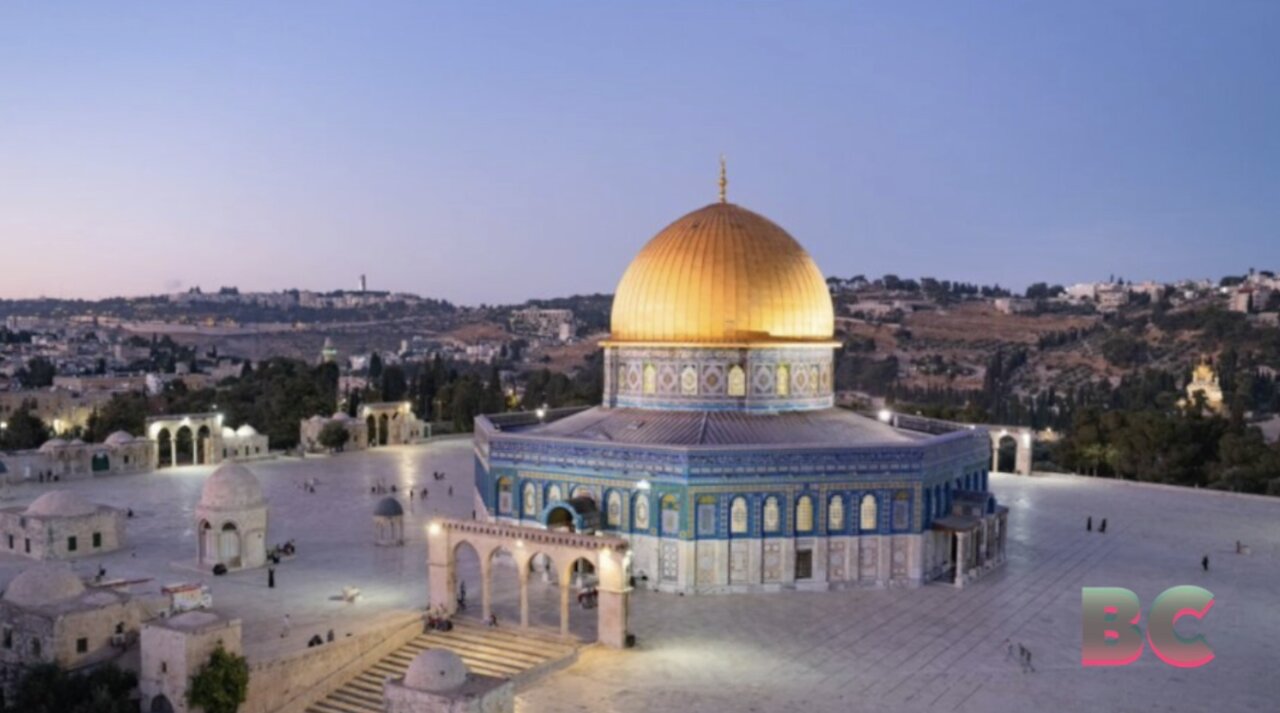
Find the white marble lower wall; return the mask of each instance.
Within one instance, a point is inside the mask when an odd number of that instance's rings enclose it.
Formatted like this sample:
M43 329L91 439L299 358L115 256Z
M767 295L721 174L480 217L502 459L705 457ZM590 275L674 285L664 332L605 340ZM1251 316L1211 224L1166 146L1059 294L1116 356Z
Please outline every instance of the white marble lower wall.
M769 538L688 541L644 535L628 535L633 550L632 571L638 586L670 592L709 593L808 589L817 590L862 586L917 587L947 569L934 558L949 556L949 550L935 543L934 533L880 536Z

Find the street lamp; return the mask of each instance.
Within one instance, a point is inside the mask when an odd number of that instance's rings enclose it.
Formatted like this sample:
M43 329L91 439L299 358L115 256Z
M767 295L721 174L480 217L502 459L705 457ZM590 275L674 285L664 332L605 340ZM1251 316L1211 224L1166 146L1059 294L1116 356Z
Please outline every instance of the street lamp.
M546 413L547 415L547 408L545 404L536 409L535 413L540 423L545 421Z
M884 423L890 423L892 419L892 412L888 409L881 409L878 413L878 420Z

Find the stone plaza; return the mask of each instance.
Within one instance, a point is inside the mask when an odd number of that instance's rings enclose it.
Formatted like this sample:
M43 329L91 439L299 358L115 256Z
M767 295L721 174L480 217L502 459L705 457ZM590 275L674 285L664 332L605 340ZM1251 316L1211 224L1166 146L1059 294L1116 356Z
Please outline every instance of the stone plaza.
M1280 620L1272 609L1280 579L1280 500L1069 476L992 474L991 488L1010 508L1007 562L990 575L961 589L939 581L911 591L887 589L688 596L639 590L631 598L630 629L638 639L633 650L586 646L575 664L517 693L521 711L645 711L672 706L687 710L1023 710L1033 706L1068 710L1271 711L1280 688L1270 669L1280 647ZM101 565L109 578L133 579L132 594L157 593L163 585L200 580L211 587L215 609L243 620L244 650L252 663L305 650L307 639L333 629L339 638L368 629L390 617L423 610L427 603L426 530L431 516L469 518L475 505L471 443L460 439L323 457L252 462L271 508L268 544L296 541L297 554L276 567L277 587L269 589L264 568L215 577L197 568L194 508L211 466L197 466L47 485L16 485L9 505L24 505L53 487L71 490L91 501L133 511L122 550L71 560L78 574L90 579ZM1178 584L1198 584L1214 592L1218 602L1205 620L1179 626L1205 633L1218 658L1201 669L1172 669L1149 653L1133 665L1117 669L1081 668L1081 586L1122 586L1136 591L1146 607L1159 592ZM395 486L405 510L405 547L374 545L373 507L386 495L370 493L375 485ZM519 621L516 570L501 561L493 580L493 610L504 629ZM559 600L556 586L536 578L530 588L531 625L553 635L558 628ZM473 602L479 600L478 562L460 554L459 573ZM594 639L595 617L575 605L570 630L585 642ZM0 582L6 585L32 562L16 555L0 554ZM1024 673L1007 646L1021 644L1032 652L1035 671ZM340 592L351 585L362 591L356 603L343 602ZM403 498L406 489L429 489L427 500ZM1236 555L1235 541L1248 544L1250 555ZM1096 531L1102 517L1109 520L1105 535ZM1211 559L1207 574L1199 566L1206 553ZM1094 517L1094 532L1084 530L1087 516Z

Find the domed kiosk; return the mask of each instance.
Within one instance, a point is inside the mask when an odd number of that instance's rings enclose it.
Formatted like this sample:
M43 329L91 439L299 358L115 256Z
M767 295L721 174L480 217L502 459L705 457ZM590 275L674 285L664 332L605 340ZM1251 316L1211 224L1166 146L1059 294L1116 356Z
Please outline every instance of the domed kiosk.
M513 685L508 681L469 673L465 664L457 654L447 649L426 649L417 654L410 663L403 678L387 680L384 684L384 710L388 713L507 713L514 710Z
M386 497L379 501L374 508L373 515L375 531L375 544L382 546L399 546L404 544L404 510L399 501L392 497Z
M259 568L266 562L266 536L268 524L268 507L257 477L246 466L233 462L221 464L206 480L195 513L198 544L198 563L205 568L222 564L228 569Z
M478 417L475 430L476 484L486 517L504 522L610 533L629 541L637 579L664 591L688 593L915 585L950 574L958 582L1003 560L1005 514L986 490L990 450L986 432L951 425L892 417L887 422L835 407L833 304L821 271L799 242L773 221L725 199L722 173L720 201L688 213L659 232L641 250L621 278L613 302L611 338L604 342L603 402L600 407Z

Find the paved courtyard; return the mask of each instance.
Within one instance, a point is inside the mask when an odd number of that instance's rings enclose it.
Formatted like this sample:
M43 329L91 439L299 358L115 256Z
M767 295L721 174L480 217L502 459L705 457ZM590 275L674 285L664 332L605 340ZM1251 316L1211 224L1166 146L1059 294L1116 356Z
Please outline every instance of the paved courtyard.
M991 486L1011 510L1009 562L1002 570L962 590L939 584L920 589L687 597L642 593L634 596L631 626L640 643L633 651L587 649L577 664L521 694L517 709L524 712L689 710L698 711L958 710L1273 711L1280 693L1274 667L1280 647L1280 501L1064 476L994 476ZM471 446L465 439L303 460L283 459L252 463L271 504L269 543L297 540L298 555L277 569L277 589L267 589L265 569L215 578L194 569L193 509L209 467L195 467L58 484L16 486L7 505L23 505L54 486L74 489L92 500L135 510L124 551L77 560L74 567L87 577L102 563L110 577L146 579L134 591L154 592L168 582L202 580L212 587L216 607L244 619L247 652L256 659L302 648L313 633L355 631L386 615L425 605L425 525L429 515L471 516ZM1149 654L1123 669L1083 669L1080 665L1080 586L1125 586L1137 592L1146 607L1165 587L1198 583L1216 594L1217 605L1201 625L1218 658L1202 669L1172 669ZM372 484L430 488L429 498L406 507L408 547L383 549L372 545ZM558 598L553 585L531 588L532 619L540 627L555 628ZM495 610L504 624L516 618L515 572L495 574ZM1031 649L1036 672L1024 674L1006 655L1006 638ZM0 556L0 585L31 562L7 553ZM593 613L573 608L573 631L586 639L594 635ZM475 604L480 590L474 565L463 556L460 569ZM366 597L354 606L336 600L342 586L360 585ZM1087 515L1110 521L1107 534L1084 531ZM302 480L318 478L317 494L303 492ZM1252 555L1235 555L1236 539L1251 545ZM280 638L285 611L293 623L290 637ZM1199 561L1208 553L1212 571L1201 573ZM436 469L449 475L445 483L430 479Z

